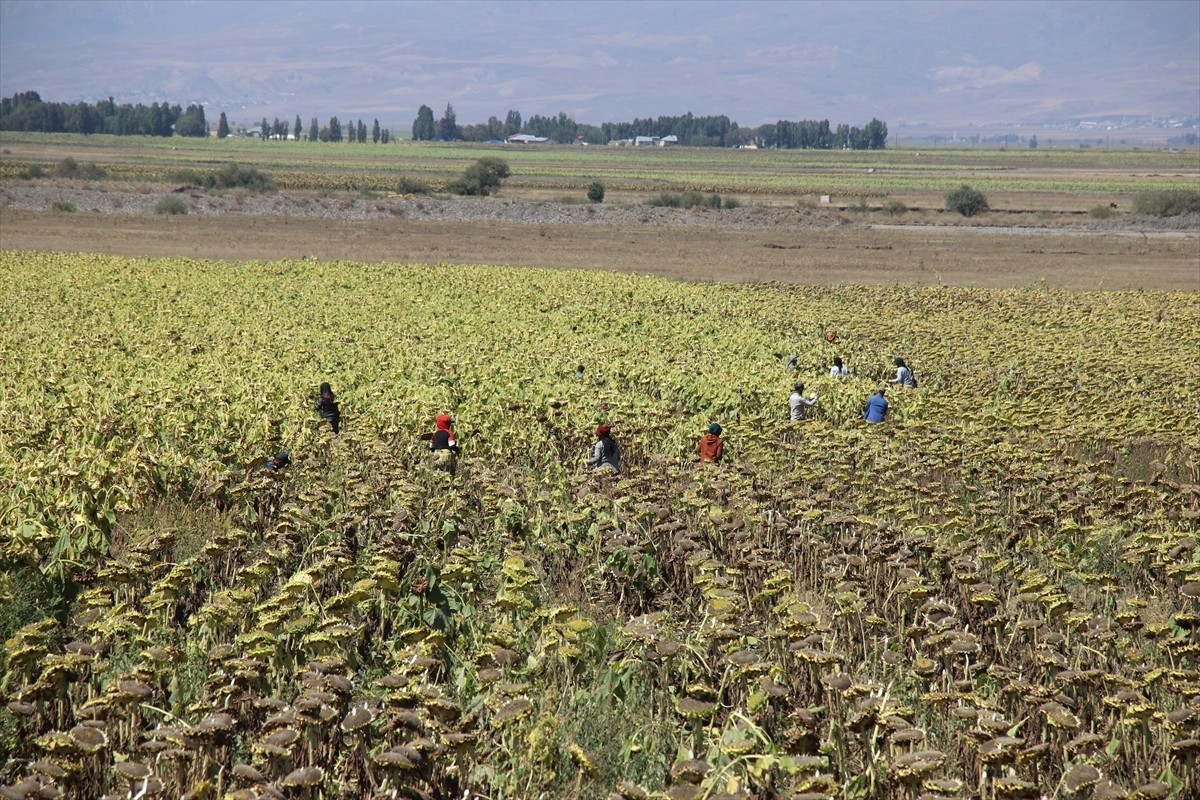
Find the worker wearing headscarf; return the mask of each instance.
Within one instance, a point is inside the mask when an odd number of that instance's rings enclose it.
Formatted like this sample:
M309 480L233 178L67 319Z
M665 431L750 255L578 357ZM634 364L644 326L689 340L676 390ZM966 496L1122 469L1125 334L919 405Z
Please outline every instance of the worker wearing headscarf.
M456 461L459 448L452 426L454 421L450 415L444 413L438 415L435 420L436 429L430 441L430 449L435 455L435 466L439 469L453 473L456 467Z
M592 457L588 460L588 466L596 471L607 471L615 474L620 472L620 447L611 435L611 426L607 424L602 424L597 427L595 434L597 438Z
M320 383L319 394L315 401L316 408L324 419L330 423L334 434L338 434L340 427L340 409L330 385L328 382Z
M702 463L706 462L719 463L723 455L723 441L720 436L722 428L719 424L714 422L709 427L707 432L700 439L697 445L700 461Z

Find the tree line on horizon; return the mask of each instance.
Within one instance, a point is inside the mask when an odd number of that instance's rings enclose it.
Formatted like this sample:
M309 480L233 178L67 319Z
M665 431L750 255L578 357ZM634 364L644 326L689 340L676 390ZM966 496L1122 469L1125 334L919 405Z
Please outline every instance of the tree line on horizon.
M177 104L162 103L142 104L116 104L112 97L93 103L44 102L35 90L0 99L0 130L32 132L61 132L91 134L135 135L168 137L173 135L197 137L207 136L209 132L203 105L191 104L184 108Z
M487 122L459 126L452 104L448 104L441 117L436 119L430 106L422 104L412 125L413 141L502 141L519 132L564 144L580 142L600 144L646 136L661 138L675 135L679 145L699 147L753 146L786 149L885 149L888 132L886 123L875 118L862 127L845 124L831 125L828 120L783 120L754 127L742 127L725 115L699 116L688 114L597 124L579 123L562 111L556 116L533 115L526 120L518 110L509 110L503 121L492 115ZM43 101L35 90L0 99L0 130L14 131L157 136L207 137L210 132L203 105L137 104L116 104L111 97L93 104ZM324 126L313 116L306 129L298 113L291 124L285 119L261 119L260 132L263 138L330 142L387 143L394 137L375 119L369 131L362 119L343 124L335 115ZM221 112L216 133L220 139L232 134L225 112Z
M448 104L441 117L436 120L432 108L422 104L412 126L412 139L418 141L462 141L475 142L502 141L515 134L522 133L565 144L581 141L591 144L601 144L643 136L659 137L676 136L679 145L723 147L750 145L771 148L798 149L885 149L887 136L887 123L874 118L863 127L839 124L835 128L826 120L779 121L754 127L741 127L724 115L697 116L689 112L683 115L641 119L636 118L629 122L606 122L600 125L578 123L562 111L555 117L532 116L525 121L518 110L509 110L502 122L497 116L490 116L487 122L459 126L452 104Z

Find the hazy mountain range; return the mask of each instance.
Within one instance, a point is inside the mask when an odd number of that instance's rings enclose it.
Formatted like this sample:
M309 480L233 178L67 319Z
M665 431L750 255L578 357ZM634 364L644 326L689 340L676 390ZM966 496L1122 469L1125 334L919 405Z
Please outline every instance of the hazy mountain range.
M861 124L876 116L892 125L982 125L1138 117L1186 118L1200 116L1200 3L1193 0L1063 1L721 2L194 2L153 0L96 2L0 0L0 95L33 89L49 100L205 102L212 121L223 110L235 121L252 122L263 117L378 118L383 124L406 129L423 102L440 114L449 101L461 125L517 109L526 117L566 112L580 122L595 123L677 113L726 114L744 126L792 118Z

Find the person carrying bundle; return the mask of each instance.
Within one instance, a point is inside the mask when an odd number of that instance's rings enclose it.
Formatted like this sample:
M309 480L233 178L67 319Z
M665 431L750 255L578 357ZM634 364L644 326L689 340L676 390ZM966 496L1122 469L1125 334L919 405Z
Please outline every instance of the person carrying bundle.
M430 441L430 449L434 456L434 468L454 474L456 470L457 455L460 451L455 434L452 427L454 421L450 415L444 413L438 415L435 420L436 429Z

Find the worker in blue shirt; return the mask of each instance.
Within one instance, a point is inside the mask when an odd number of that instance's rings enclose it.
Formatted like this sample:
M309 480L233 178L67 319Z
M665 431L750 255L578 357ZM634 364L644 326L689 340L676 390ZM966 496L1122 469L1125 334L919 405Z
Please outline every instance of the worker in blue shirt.
M871 423L882 423L886 416L888 409L888 402L885 397L886 388L880 387L876 393L869 398L866 404L864 413L862 418Z

